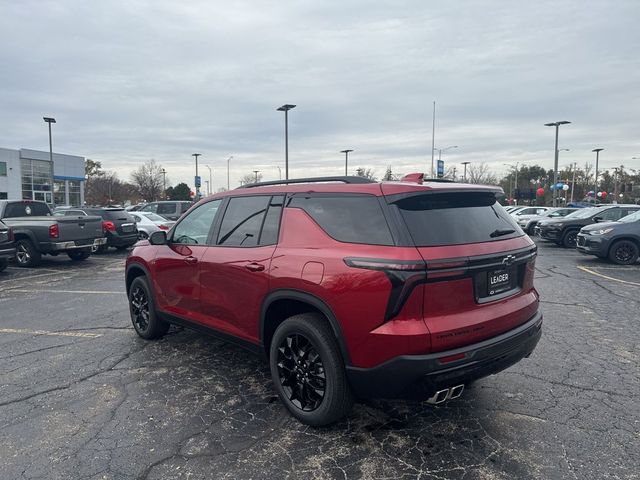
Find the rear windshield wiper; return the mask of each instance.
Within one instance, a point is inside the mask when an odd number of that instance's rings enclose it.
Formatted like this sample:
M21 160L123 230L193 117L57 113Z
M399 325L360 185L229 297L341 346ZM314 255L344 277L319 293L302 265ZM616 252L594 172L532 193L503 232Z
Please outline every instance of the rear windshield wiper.
M514 229L495 229L490 235L491 238L507 235L512 233L516 233Z

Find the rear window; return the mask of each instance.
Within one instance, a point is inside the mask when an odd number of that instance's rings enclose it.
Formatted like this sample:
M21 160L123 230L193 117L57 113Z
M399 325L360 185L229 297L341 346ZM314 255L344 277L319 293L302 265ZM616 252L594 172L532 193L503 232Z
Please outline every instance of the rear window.
M119 221L134 222L134 218L128 213L123 209L121 210L108 210L104 211L103 218L114 221Z
M166 214L172 214L176 213L176 206L178 206L174 203L164 203L162 204L158 204L156 213L161 214L159 215Z
M471 192L469 193L445 193L417 195L401 199L395 202L406 224L416 246L431 246L454 245L486 242L517 237L524 234L511 215L510 216L496 200L492 192Z
M309 197L299 196L293 197L288 206L302 209L313 218L316 223L331 237L341 242L380 245L395 245L377 197L370 195L352 195L350 196L313 196Z
M7 203L3 216L5 218L9 218L33 216L50 216L51 212L49 208L45 203L28 202Z

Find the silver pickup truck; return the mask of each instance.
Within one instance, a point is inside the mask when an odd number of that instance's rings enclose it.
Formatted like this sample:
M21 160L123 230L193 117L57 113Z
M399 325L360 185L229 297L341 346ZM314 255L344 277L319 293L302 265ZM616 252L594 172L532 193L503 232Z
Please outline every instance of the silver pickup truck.
M98 247L106 242L104 235L101 217L94 216L76 217L53 217L48 205L44 202L24 200L20 201L0 200L0 218L7 226L11 227L15 241L17 266L32 267L39 265L42 254L57 255L64 252L73 260L79 261L89 257L93 246Z

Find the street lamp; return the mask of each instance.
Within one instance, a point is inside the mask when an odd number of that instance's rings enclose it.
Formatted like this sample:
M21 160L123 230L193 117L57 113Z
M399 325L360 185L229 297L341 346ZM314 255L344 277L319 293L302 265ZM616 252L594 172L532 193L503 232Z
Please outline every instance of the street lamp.
M460 162L464 165L464 169L463 182L466 183L467 181L467 165L471 163L470 161L466 161L464 162Z
M439 153L438 157L438 161L441 161L441 156L443 151L446 151L450 149L457 148L459 147L457 145L453 145L442 149L438 149L434 147L433 151L437 150Z
M230 188L230 178L229 174L230 170L230 162L232 158L233 160L233 156L229 156L227 160L227 190L231 189Z
M205 165L209 171L209 180L207 192L209 196L211 194L212 182L212 170L210 166L209 165Z
M196 201L200 199L200 182L198 176L198 157L202 155L202 154L197 153L193 153L192 156L195 157L195 178L196 196L195 194Z
M558 181L558 140L559 126L572 123L569 121L558 121L545 124L543 125L547 126L555 126L555 147L554 154L555 158L554 163L554 185L556 185ZM554 187L553 194L553 206L556 207L557 205L557 188Z
M43 117L43 119L48 125L49 140L49 144L50 150L49 148L50 157L51 167L53 170L53 164L52 143L52 137L51 124L56 122L55 118L49 117Z
M277 107L277 111L285 111L285 179L287 180L289 179L288 158L288 111L296 107L296 105L289 104L285 104L278 108Z
M503 164L511 169L513 168L515 172L514 186L512 187L510 181L510 198L513 199L513 190L518 188L518 180L517 182L518 174L518 170L519 162L517 162L515 166L515 167L511 164Z
M596 148L591 151L596 153L595 174L595 185L594 192L597 193L598 187L598 171L599 155L600 151L605 150L602 148Z
M255 175L255 183L258 183L258 173L261 171L257 170L254 170L253 172Z
M351 149L345 149L340 152L345 154L345 176L349 175L348 174L348 156L349 152L355 151Z
M161 172L163 176L163 196L162 196L166 201L166 171L163 167L161 171Z
M205 183L207 188L206 192L207 190L207 195L211 194L210 193L210 182L209 180L205 180Z

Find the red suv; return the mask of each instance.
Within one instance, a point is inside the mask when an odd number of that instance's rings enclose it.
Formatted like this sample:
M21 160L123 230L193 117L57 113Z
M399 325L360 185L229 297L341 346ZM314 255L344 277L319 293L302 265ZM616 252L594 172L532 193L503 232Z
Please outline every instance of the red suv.
M542 315L533 281L536 246L495 200L503 191L496 187L428 181L416 173L401 182L374 182L358 177L330 177L255 184L208 197L192 207L168 233L161 231L136 245L126 261L126 285L133 325L140 336L149 340L163 336L172 322L213 334L263 354L268 359L276 391L290 412L307 425L325 425L347 415L355 398L419 396L435 404L460 396L466 383L504 369L530 355L541 336Z

